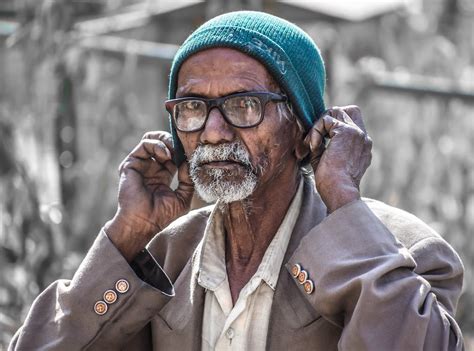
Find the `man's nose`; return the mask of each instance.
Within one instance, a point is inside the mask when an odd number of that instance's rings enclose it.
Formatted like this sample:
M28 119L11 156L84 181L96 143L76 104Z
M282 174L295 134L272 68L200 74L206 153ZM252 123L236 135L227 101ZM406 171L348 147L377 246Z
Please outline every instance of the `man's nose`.
M209 115L203 130L200 136L200 142L208 144L219 144L233 141L235 137L235 132L233 127L227 123L218 108L213 108L209 113Z

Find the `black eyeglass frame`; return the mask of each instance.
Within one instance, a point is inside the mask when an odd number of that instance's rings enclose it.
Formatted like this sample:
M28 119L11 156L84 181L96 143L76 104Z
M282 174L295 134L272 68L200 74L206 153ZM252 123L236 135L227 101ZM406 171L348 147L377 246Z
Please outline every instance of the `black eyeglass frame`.
M288 100L287 96L271 92L260 91L256 92L245 92L232 94L213 99L209 98L195 97L185 97L167 100L165 102L166 109L172 117L172 121L174 126L178 131L187 133L190 132L194 132L202 130L205 126L209 117L210 111L214 108L218 108L224 119L227 123L234 127L243 129L256 127L258 125L263 121L265 109L268 102L272 101L283 102L287 102ZM257 122L248 126L239 126L232 123L226 115L222 106L227 99L238 97L240 96L255 97L259 99L262 108L261 109L260 116ZM175 107L178 103L186 101L191 101L196 100L204 102L206 107L206 116L201 127L191 130L183 130L178 128L175 116Z

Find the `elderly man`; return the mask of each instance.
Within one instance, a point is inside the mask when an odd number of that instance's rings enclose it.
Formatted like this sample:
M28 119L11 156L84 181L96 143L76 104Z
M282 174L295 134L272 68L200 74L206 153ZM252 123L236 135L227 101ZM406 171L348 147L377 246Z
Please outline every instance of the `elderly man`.
M71 281L61 280L51 285L36 299L26 320L11 344L11 350L265 350L462 350L462 335L453 317L462 286L463 267L457 254L442 238L414 216L373 200L361 199L358 185L371 159L371 147L357 106L325 110L323 99L325 74L318 48L301 29L281 19L258 12L234 12L213 19L196 30L179 49L171 69L168 108L173 135L163 132L148 132L121 165L118 207L115 217L106 224ZM194 190L205 200L217 204L188 213ZM171 180L177 171L178 188L170 189ZM311 163L314 179L302 167Z

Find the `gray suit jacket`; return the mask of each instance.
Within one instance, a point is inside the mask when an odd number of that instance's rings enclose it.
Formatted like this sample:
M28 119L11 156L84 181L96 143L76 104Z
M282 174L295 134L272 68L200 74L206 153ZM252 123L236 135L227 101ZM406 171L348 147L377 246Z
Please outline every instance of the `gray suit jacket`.
M327 217L325 208L310 179L306 179L302 209L293 232L281 269L274 297L269 325L267 350L463 350L461 332L453 317L462 287L463 267L458 255L442 238L414 216L373 200L356 201L341 208ZM175 221L151 241L148 248L168 275L171 293L167 295L139 279L104 233L100 233L72 280L59 280L46 289L34 302L22 328L15 336L8 350L199 350L201 345L201 329L205 291L196 283L197 252L211 209L207 207L191 212ZM93 306L121 277L130 283L130 289L119 297L104 315L96 315ZM290 269L297 262L307 271L315 286L314 292L308 296L292 276Z

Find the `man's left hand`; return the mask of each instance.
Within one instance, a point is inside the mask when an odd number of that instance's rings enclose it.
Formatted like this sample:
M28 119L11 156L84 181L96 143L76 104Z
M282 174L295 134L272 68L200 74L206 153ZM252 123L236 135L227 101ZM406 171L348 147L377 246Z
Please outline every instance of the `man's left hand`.
M372 143L366 132L359 107L353 105L342 107L334 107L328 110L313 126L305 138L305 144L311 149L311 163L314 171L316 187L329 212L330 213L350 202L360 199L359 185L363 175L370 164ZM329 142L326 147L325 138L329 138Z

